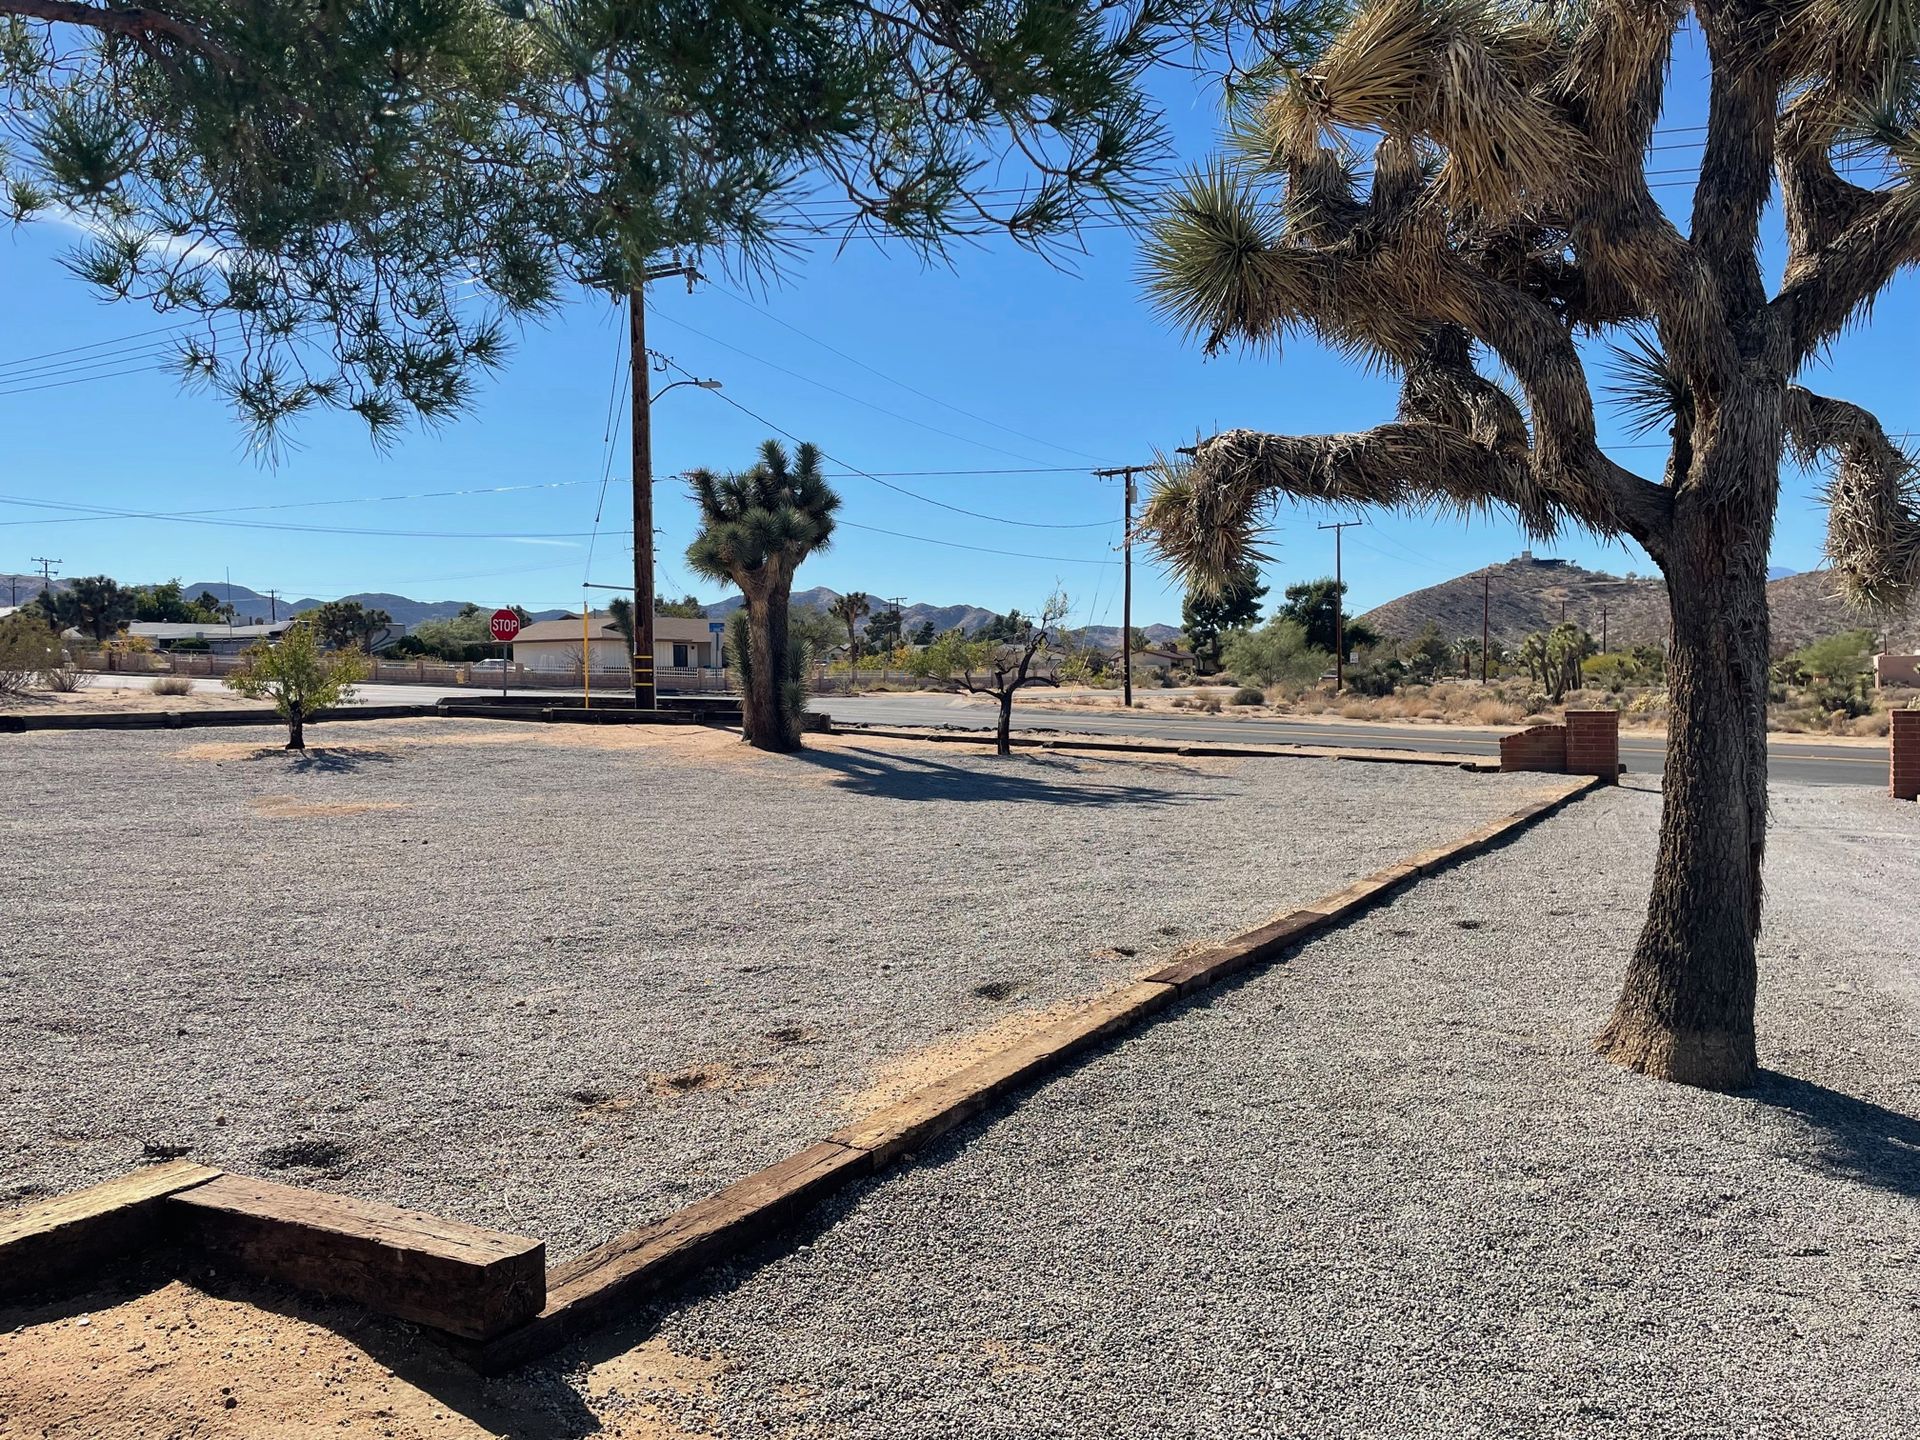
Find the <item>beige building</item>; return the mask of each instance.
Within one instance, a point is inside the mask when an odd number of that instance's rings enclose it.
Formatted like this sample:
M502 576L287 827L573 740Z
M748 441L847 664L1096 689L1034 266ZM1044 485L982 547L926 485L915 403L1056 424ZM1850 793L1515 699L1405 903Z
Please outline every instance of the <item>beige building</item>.
M1920 655L1909 655L1882 653L1873 656L1873 664L1877 687L1883 688L1898 687L1907 688L1920 688Z
M588 653L593 673L628 670L627 644L605 612L592 614L584 624L579 616L535 623L522 629L510 648L512 661L530 671L579 674L583 650ZM677 617L655 617L655 655L656 675L671 670L692 670L718 667L722 662L722 636L711 627L721 622Z

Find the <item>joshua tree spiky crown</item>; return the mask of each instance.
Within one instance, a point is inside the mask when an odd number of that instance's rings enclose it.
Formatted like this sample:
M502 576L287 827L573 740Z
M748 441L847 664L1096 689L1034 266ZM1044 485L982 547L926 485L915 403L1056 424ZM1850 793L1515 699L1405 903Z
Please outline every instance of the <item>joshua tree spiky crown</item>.
M702 528L686 554L690 566L703 577L736 583L752 598L757 590L786 583L803 559L829 545L840 500L821 476L819 450L813 444L801 443L791 460L780 442L771 439L763 443L759 462L748 471L724 477L704 468L690 472L686 479L701 512Z
M1829 556L1845 593L1858 604L1900 605L1920 587L1920 514L1913 462L1866 411L1789 383L1920 251L1920 10L1902 0L1718 0L1689 6L1672 0L1368 0L1315 62L1296 69L1235 123L1232 155L1191 178L1172 199L1148 246L1149 286L1161 309L1212 348L1306 334L1402 377L1398 417L1365 433L1291 437L1228 430L1165 465L1142 527L1189 582L1215 583L1255 549L1265 510L1280 496L1389 506L1506 507L1541 538L1570 523L1636 539L1663 564L1676 502L1693 486L1770 530L1780 449L1828 463ZM1705 150L1687 234L1654 203L1644 174L1676 33L1692 12L1705 34L1714 72ZM1622 329L1640 337L1625 350L1624 401L1643 420L1650 405L1670 422L1673 443L1661 484L1613 463L1596 444L1593 393L1575 339ZM1757 260L1759 220L1778 176L1790 248L1781 289L1765 293ZM1775 457L1774 469L1710 463L1727 448ZM1836 172L1840 152L1885 180L1869 189ZM1490 360L1513 378L1517 394L1481 369ZM1362 142L1372 144L1370 180L1361 179Z

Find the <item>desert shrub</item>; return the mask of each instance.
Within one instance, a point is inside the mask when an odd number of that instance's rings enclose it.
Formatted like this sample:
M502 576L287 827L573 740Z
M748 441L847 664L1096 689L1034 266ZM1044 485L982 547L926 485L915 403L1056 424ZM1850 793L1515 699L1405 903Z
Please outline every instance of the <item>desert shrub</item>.
M1517 723L1520 718L1520 712L1517 707L1500 700L1484 699L1473 705L1470 711L1471 718L1477 723L1484 725L1508 725Z
M1218 695L1208 692L1195 697L1195 707L1204 713L1211 714L1219 714L1222 710L1222 702Z
M183 696L191 693L193 689L193 681L187 676L167 675L155 678L149 686L152 694L166 696Z
M61 661L61 651L58 638L50 628L32 615L16 614L0 621L0 696L17 696L27 692L49 667Z
M90 685L95 677L93 673L83 669L69 656L63 654L41 671L41 682L48 690L58 693L74 693Z
M1854 718L1848 727L1847 733L1859 737L1883 737L1889 735L1891 727L1890 717L1885 711Z
M1611 652L1586 658L1581 665L1583 682L1588 686L1617 693L1630 684L1640 683L1644 677L1641 668L1630 655Z
M1305 627L1294 621L1277 618L1258 628L1234 633L1227 641L1223 656L1227 670L1242 683L1263 685L1289 681L1300 682L1315 680L1332 664L1331 654L1308 645Z
M1237 706L1251 706L1264 704L1266 700L1265 692L1260 688L1252 686L1242 686L1233 692L1228 703Z
M1405 675L1405 668L1398 660L1380 654L1374 650L1370 650L1345 670L1346 685L1353 693L1364 696L1381 697L1392 695Z

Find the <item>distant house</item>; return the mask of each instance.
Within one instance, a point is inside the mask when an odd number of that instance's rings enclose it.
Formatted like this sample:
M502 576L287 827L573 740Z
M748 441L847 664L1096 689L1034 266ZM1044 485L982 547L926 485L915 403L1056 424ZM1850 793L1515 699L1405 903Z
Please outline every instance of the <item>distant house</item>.
M183 641L190 642L188 649L219 654L238 654L262 640L277 641L295 621L289 618L275 622L231 625L219 622L133 622L126 627L127 635L148 639L159 651L178 649Z
M1190 669L1194 663L1194 656L1189 652L1173 647L1154 646L1133 652L1133 669L1135 674L1146 672L1164 672L1175 668ZM1125 654L1117 650L1107 657L1110 671L1116 671L1125 664Z
M511 659L530 670L555 673L579 673L583 648L589 651L592 671L624 671L628 665L627 644L609 615L600 613L590 616L585 627L579 617L537 622L522 629L511 646ZM655 618L655 672L716 667L722 663L720 636L711 630L709 620L661 616Z
M1876 686L1880 688L1920 688L1920 655L1905 655L1880 652L1873 657L1873 664Z

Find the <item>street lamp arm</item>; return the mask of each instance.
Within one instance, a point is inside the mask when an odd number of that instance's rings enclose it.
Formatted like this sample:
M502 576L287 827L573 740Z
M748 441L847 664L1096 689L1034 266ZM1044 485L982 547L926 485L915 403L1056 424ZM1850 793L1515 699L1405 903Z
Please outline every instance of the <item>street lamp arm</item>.
M711 390L720 390L723 383L716 379L682 379L673 381L653 392L649 398L649 403L657 402L660 397L672 389L682 386L691 386Z

